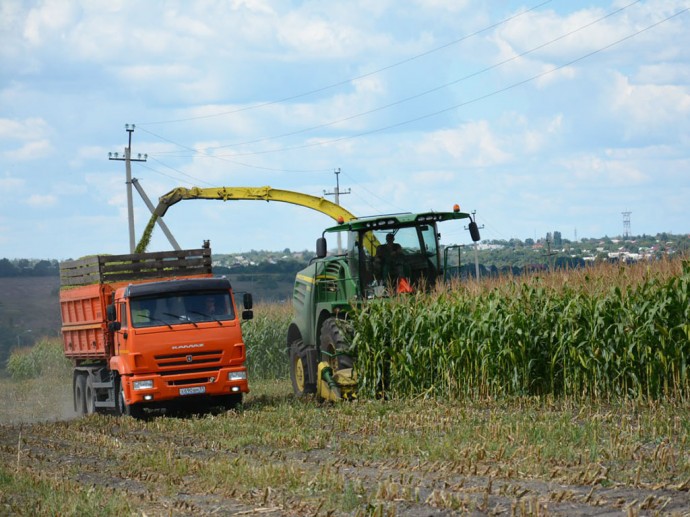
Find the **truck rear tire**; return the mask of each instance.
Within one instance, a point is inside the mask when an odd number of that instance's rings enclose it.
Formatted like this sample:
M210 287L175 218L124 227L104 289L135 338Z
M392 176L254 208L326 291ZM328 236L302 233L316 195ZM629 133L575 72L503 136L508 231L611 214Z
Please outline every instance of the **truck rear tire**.
M290 370L290 375L295 396L300 397L316 392L316 386L314 382L310 382L309 375L309 369L307 361L310 360L306 351L306 347L301 339L296 339L291 343L289 352Z
M74 391L73 395L74 405L74 409L78 416L82 416L87 413L85 396L86 386L86 376L78 371L74 371L73 383Z
M93 375L86 375L85 388L84 394L85 404L85 408L86 414L94 414L96 411L96 392L93 386Z

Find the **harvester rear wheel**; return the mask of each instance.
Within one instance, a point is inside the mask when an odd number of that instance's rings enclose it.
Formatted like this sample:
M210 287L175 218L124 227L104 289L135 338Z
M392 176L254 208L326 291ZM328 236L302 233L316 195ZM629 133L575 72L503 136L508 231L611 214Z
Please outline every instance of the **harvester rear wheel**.
M353 364L352 356L341 353L350 350L352 335L352 331L350 323L344 320L331 317L324 321L321 328L321 350L326 353L322 359L327 361L334 372L341 369L352 368Z
M297 339L290 344L290 373L294 394L299 398L316 391L316 387L313 382L309 382L308 367L308 357L306 351L306 347L301 339Z

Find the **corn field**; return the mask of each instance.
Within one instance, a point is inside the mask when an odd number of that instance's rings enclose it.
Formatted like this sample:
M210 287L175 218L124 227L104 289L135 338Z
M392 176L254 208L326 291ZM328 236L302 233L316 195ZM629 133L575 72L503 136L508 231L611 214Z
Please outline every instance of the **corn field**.
M287 345L287 331L292 315L292 306L288 303L268 303L257 305L254 310L254 319L242 322L242 331L247 350L247 368L251 384L251 379L270 379L287 378L289 365L286 349Z
M365 305L354 315L356 362L360 385L360 396L378 396L381 392L394 397L432 396L454 398L467 396L536 395L550 394L570 397L687 398L690 393L688 366L690 355L690 262L676 261L630 266L605 265L592 269L521 278L508 277L484 284L458 284L423 293Z

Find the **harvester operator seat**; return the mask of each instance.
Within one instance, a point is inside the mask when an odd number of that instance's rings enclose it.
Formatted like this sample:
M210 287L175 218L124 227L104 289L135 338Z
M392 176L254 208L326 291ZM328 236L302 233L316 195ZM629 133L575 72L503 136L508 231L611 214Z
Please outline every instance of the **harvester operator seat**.
M399 243L395 243L395 237L393 233L386 234L386 243L378 246L376 251L375 262L375 270L379 278L383 281L390 282L402 275L402 249Z

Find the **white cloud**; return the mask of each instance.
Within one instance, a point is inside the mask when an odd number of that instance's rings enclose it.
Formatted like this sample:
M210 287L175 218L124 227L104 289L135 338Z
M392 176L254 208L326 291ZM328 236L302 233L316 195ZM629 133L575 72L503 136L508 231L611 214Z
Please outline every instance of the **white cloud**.
M51 194L31 194L25 203L34 208L46 208L54 206L57 204L57 197Z
M647 183L651 179L648 175L637 167L634 162L607 159L596 155L582 155L571 159L562 161L563 168L568 171L568 175L564 178L565 184L568 188L581 188L585 186L589 188L617 188Z
M26 40L34 47L39 46L55 36L59 38L64 38L69 31L69 27L73 24L78 14L77 4L71 0L44 0L40 6L32 8L27 15L23 33Z
M233 9L238 10L242 8L245 8L249 11L263 14L274 15L275 13L274 9L270 6L270 2L262 0L232 0Z
M5 152L4 154L9 160L16 161L24 161L37 160L48 156L53 153L53 148L49 140L45 139L43 140L33 141L25 144L20 148L10 151Z
M13 197L16 195L16 191L23 187L25 184L25 180L21 178L18 178L10 176L3 177L5 178L0 177L0 192L1 194Z
M372 49L382 50L390 45L389 37L385 35L364 34L356 25L349 25L336 18L329 19L323 14L304 11L294 11L283 17L276 27L278 40L287 47L300 55L301 59L319 57L333 59L352 58L364 51Z
M470 0L416 0L415 4L418 4L421 9L429 9L445 11L453 13L457 13L466 9L470 6L471 2Z
M50 132L50 128L47 122L41 117L32 117L21 120L16 120L4 118L0 118L0 138L6 139L29 140L34 140L44 138Z
M418 144L414 146L414 154L419 154L422 162L428 160L434 162L449 157L464 167L486 167L508 162L513 158L508 150L505 142L492 131L487 121L479 121L465 124L455 129L435 131L423 136Z
M688 87L679 85L633 84L628 77L616 72L614 75L612 88L610 93L611 111L615 116L625 118L626 132L631 135L645 134L654 129L669 129L675 124L685 124L690 113L690 91Z

